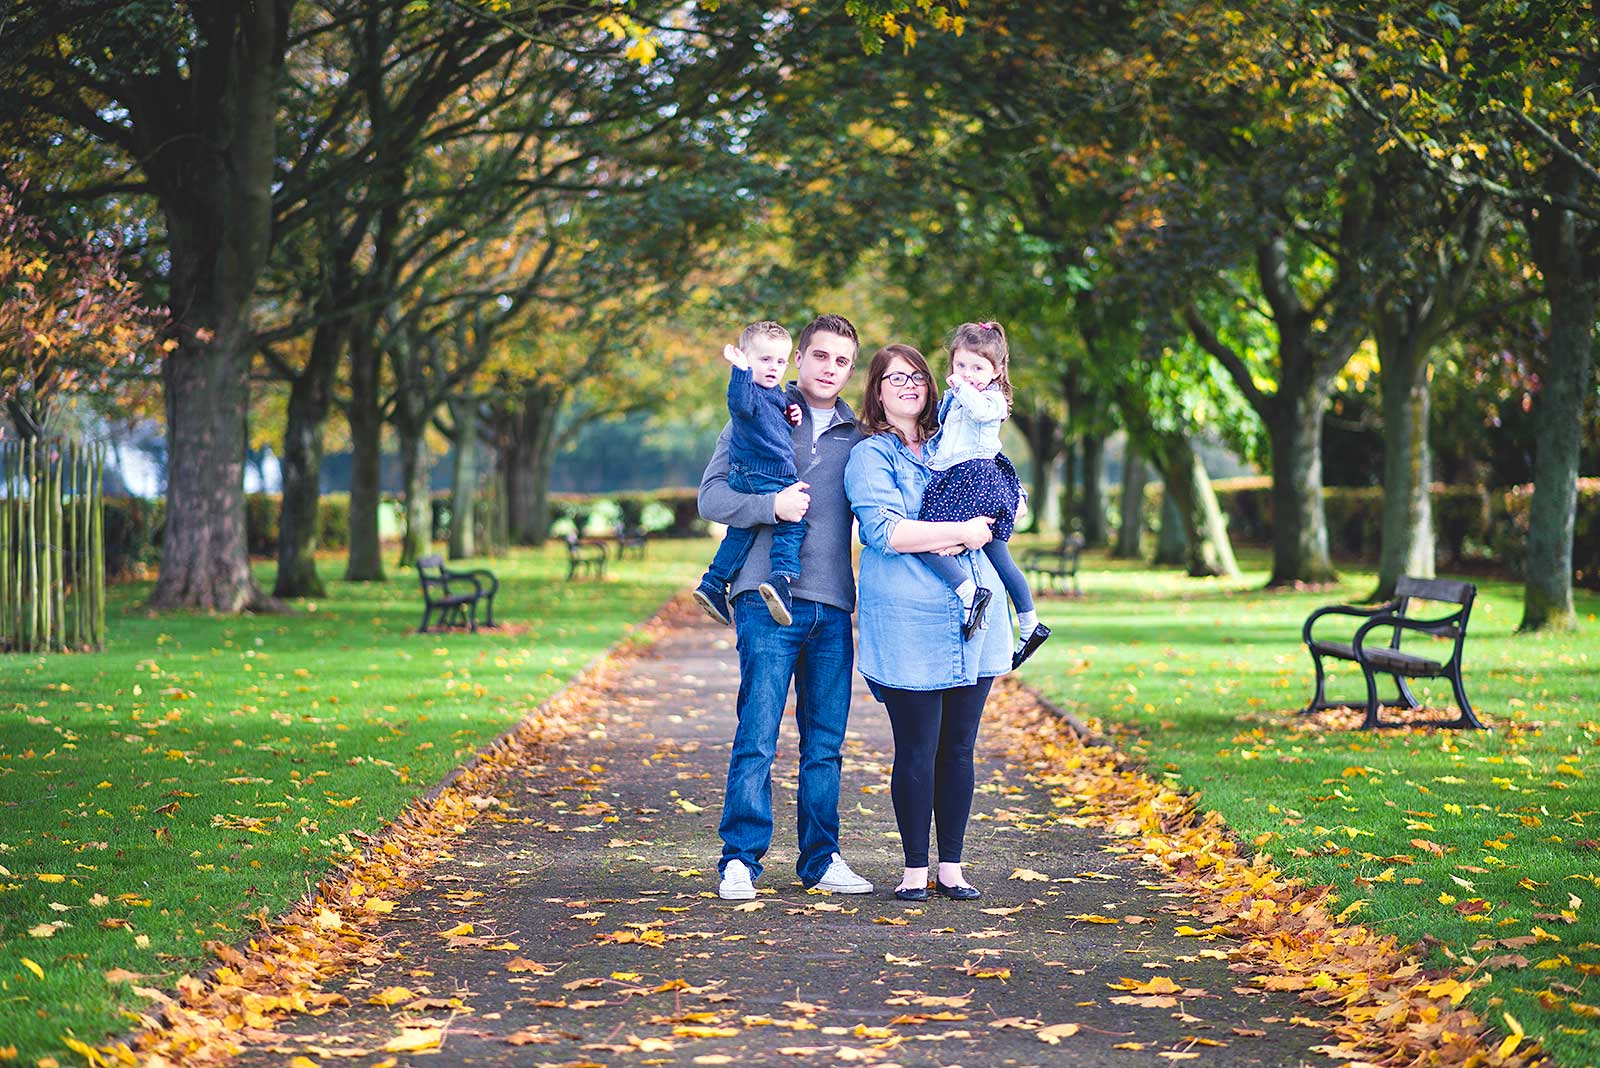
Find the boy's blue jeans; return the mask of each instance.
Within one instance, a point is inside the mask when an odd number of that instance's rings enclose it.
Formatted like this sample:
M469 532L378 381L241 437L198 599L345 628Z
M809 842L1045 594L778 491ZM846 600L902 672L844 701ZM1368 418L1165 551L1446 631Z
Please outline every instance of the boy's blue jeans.
M733 601L741 679L737 705L738 721L734 737L719 832L724 844L719 871L731 860L741 860L756 877L773 836L772 767L792 675L797 693L796 721L799 744L797 873L808 888L821 879L838 847L841 752L848 716L854 654L850 614L833 606L796 598L791 626L778 625L758 594L743 593Z
M719 590L725 590L742 567L756 538L758 527L729 527L702 581L702 585L709 583ZM770 554L770 569L773 577L786 577L792 582L800 576L799 553L806 529L804 520L792 522L782 521L774 524ZM737 462L732 462L728 478L729 487L737 492L747 494L762 494L779 492L796 482L794 477L774 476L752 472Z

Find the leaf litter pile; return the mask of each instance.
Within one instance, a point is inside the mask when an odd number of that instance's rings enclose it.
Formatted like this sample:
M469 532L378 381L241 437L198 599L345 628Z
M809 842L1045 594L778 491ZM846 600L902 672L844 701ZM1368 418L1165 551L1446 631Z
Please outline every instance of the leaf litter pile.
M923 1062L919 1043L957 1041L983 1049L1020 1038L1091 1058L1146 1052L1170 1060L1228 1059L1230 1044L1275 1041L1289 1028L1314 1036L1296 1042L1345 1064L1538 1064L1538 1045L1509 1017L1499 1036L1461 1003L1474 984L1470 974L1427 972L1414 953L1352 921L1323 888L1309 887L1244 854L1220 820L1098 747L1083 744L1024 688L1003 682L991 701L984 740L1009 752L1009 764L981 782L967 858L986 898L976 908L935 901L914 909L885 898L899 865L893 830L879 830L871 851L854 840L871 828L890 828L886 746L847 742L842 813L852 862L880 884L870 898L805 893L791 876L793 811L779 802L777 839L757 900L733 906L714 898L715 824L730 721L689 704L700 667L674 664L653 701L630 653L602 661L434 796L417 804L302 905L242 947L214 946L220 962L209 976L180 980L174 993L140 989L160 1006L132 1045L75 1046L90 1063L207 1064L245 1052L245 1063L389 1065L469 1042L501 1049L503 1064L681 1063L736 1064L747 1036L765 1053L884 1065ZM629 897L583 897L581 884L547 881L560 863L595 856L642 890ZM513 928L483 908L520 878L543 900L548 929ZM505 780L559 747L562 763L540 764L546 796L576 793L540 811L504 803ZM535 854L542 864L474 883L470 870ZM663 787L648 805L622 800L619 789L654 774ZM648 628L655 635L685 629L684 605L674 604ZM528 1059L523 1046L582 1050L580 1059ZM345 1020L292 1040L288 1020ZM544 852L517 849L532 833L561 841ZM776 786L790 794L793 774L780 755ZM858 700L852 728L882 711ZM611 745L610 762L585 762L598 744ZM509 836L481 842L485 820ZM618 767L623 752L642 770Z

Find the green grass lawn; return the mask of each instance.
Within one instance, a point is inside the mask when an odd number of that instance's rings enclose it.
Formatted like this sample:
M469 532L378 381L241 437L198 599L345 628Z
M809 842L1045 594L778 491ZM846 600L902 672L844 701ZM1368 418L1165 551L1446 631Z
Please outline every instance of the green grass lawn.
M1055 634L1024 672L1026 679L1082 717L1096 721L1154 773L1199 793L1202 805L1220 812L1241 838L1272 857L1289 874L1337 886L1342 902L1368 901L1354 918L1402 939L1484 964L1476 1007L1504 1031L1506 1011L1546 1042L1564 1066L1600 1064L1600 842L1600 596L1579 592L1577 634L1518 637L1522 589L1514 583L1481 580L1464 653L1467 694L1492 732L1327 730L1293 716L1309 699L1314 673L1299 636L1304 618L1318 605L1366 596L1376 582L1372 573L1349 569L1337 591L1265 593L1266 557L1246 552L1238 581L1200 580L1090 555L1084 559L1083 599L1045 599L1040 612ZM1330 680L1330 697L1365 698L1361 673L1348 663ZM1428 679L1413 688L1429 707L1451 702L1448 682Z
M235 941L297 898L350 846L348 831L376 829L468 755L545 699L703 568L709 542L652 543L647 563L613 563L609 581L565 583L565 548L558 545L489 562L501 579L496 619L529 627L525 633L416 635L421 603L414 571L396 572L386 584L329 583L330 596L290 614L232 618L143 612L147 583L112 588L106 651L95 655L0 656L0 1049L14 1045L24 1062L64 1053L63 1033L94 1040L128 1025L117 1013L132 997L102 974L116 967L143 974L156 987L204 964L204 940ZM328 558L321 567L330 580L342 571L342 560ZM258 577L270 587L270 565Z

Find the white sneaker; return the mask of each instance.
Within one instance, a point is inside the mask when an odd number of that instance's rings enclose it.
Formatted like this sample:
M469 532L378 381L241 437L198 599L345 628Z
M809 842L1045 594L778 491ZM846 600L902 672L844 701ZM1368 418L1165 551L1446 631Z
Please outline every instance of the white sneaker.
M872 892L873 884L856 874L836 851L827 869L814 888L837 893L852 894L863 894Z
M756 892L748 869L744 863L738 860L731 860L724 868L718 890L719 897L725 900L753 900L756 896Z

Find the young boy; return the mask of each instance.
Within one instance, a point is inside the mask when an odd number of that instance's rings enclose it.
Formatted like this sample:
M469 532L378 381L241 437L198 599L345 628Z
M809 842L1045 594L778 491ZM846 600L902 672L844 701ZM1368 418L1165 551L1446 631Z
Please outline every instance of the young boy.
M792 346L790 335L778 322L761 321L748 325L740 335L738 347L724 346L723 357L732 365L727 395L731 424L728 485L737 492L749 494L777 493L798 481L790 426L793 421L782 385ZM757 587L774 621L785 627L793 622L790 584L800 576L799 553L805 533L805 521L778 522L773 526L770 578ZM754 542L758 527L730 527L693 596L696 602L721 624L730 623L727 587L742 566Z

